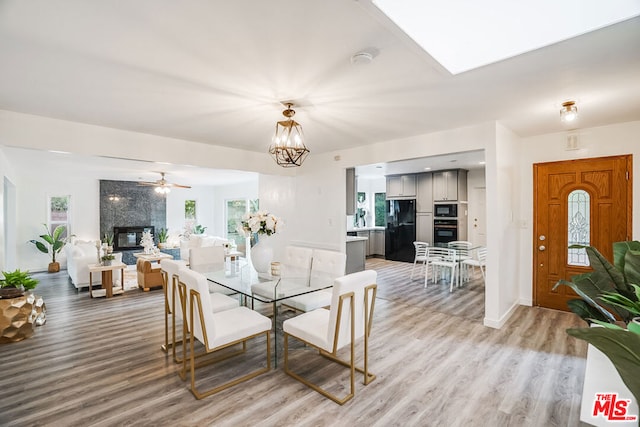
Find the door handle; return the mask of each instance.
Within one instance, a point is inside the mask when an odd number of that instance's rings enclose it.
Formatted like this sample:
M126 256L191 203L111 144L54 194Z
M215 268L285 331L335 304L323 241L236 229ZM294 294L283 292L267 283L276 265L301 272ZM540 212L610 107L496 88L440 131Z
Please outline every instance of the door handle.
M543 251L547 248L543 245L540 245L539 248L540 251Z

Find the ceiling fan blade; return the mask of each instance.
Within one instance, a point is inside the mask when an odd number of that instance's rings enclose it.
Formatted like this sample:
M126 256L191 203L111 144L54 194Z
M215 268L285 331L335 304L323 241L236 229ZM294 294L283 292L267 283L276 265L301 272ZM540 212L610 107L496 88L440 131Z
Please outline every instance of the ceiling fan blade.
M191 188L191 186L176 184L167 184L173 187L182 188Z
M136 184L143 186L156 186L159 184L156 182L139 182Z

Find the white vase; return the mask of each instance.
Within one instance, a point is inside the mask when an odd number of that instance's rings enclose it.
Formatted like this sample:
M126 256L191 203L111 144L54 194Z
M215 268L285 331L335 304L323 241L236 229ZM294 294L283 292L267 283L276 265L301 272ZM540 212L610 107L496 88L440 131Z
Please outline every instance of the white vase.
M252 247L250 251L251 261L255 270L260 273L269 273L273 256L273 249L267 245L266 238L262 237L259 242Z

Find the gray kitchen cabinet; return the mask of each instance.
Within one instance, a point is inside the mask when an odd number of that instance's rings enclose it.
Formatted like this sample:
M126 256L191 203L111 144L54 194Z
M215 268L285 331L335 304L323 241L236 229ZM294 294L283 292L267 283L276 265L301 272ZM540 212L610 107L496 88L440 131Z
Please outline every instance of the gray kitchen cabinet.
M371 246L370 231L366 230L364 231L358 231L357 233L357 237L363 237L368 239L365 242L365 256L370 256L371 254Z
M433 178L432 173L421 173L417 175L417 181L416 185L417 189L416 198L416 212L433 212Z
M398 198L412 198L416 196L416 175L413 174L409 175L403 175L387 176L386 197L387 199Z
M428 243L431 246L433 246L433 213L429 212L430 213L416 213L416 240L419 241Z
M376 256L384 256L385 248L385 230L370 230L370 249L371 255Z
M346 171L346 215L356 215L356 179L355 168L347 168Z
M365 270L365 241L360 239L356 240L352 240L348 239L346 243L346 274L349 274Z
M433 173L433 201L467 201L467 171L460 169L458 170L438 171Z

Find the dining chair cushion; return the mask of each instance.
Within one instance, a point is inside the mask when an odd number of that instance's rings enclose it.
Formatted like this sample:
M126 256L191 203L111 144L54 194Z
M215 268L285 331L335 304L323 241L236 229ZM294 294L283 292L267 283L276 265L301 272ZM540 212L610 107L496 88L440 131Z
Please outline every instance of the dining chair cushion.
M329 310L322 308L308 312L282 322L285 333L292 335L310 343L330 353L351 342L350 325L350 305L347 299L343 304L339 325L338 321L339 303L341 296L352 292L354 293L355 317L355 339L362 337L364 330L364 288L368 285L376 283L377 273L372 269L350 274L336 279L332 289L331 305ZM334 349L334 339L338 325L338 337L337 344Z
M321 308L300 315L287 320L282 324L285 332L322 349L328 352L332 352L332 343L328 342L327 337L327 329L329 324L330 310Z
M328 289L301 295L283 300L283 304L293 308L296 310L306 312L314 310L318 308L326 307L330 306L332 298L332 291Z
M221 293L211 293L209 294L212 306L214 313L229 310L235 308L239 306L238 300Z
M211 349L225 345L235 341L243 339L249 336L261 333L271 329L271 319L245 307L236 307L229 310L214 312L211 298L203 297L209 295L206 279L203 275L204 280L197 280L194 285L193 289L199 293L202 306L203 323L205 324L204 332L201 325L200 314L196 309L194 316L194 323L192 330L194 337Z

